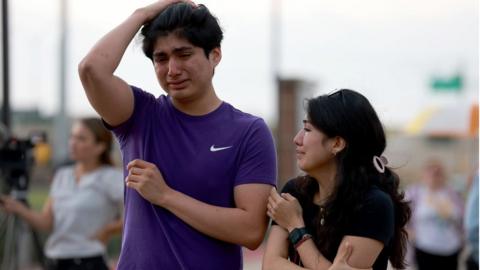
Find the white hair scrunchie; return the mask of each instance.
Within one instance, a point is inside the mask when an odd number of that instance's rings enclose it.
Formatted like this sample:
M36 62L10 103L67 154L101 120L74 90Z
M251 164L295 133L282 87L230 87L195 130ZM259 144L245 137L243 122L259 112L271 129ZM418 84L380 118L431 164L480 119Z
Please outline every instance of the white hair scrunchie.
M386 166L388 163L388 161L386 157L384 156L378 156L374 155L373 158L373 164L376 169L379 173L384 173L385 171Z

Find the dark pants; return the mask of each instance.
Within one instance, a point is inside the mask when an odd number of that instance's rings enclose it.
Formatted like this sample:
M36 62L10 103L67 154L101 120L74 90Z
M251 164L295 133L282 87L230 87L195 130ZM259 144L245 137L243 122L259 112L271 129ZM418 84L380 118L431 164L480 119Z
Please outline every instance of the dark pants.
M430 270L434 269L451 270L457 270L459 251L453 254L448 256L443 256L431 254L416 248L415 250L415 254L417 265L417 270Z
M101 256L96 256L94 257L79 258L61 259L47 259L46 268L48 270L108 270L108 266L107 266L103 257Z
M478 270L479 268L478 262L477 262L473 259L472 255L470 255L467 260L466 263L466 269L469 270Z

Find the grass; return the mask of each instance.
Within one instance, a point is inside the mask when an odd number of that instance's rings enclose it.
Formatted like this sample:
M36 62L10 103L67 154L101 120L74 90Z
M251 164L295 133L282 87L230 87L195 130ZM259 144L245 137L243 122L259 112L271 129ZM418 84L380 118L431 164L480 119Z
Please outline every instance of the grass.
M49 192L49 188L47 187L35 187L30 190L28 196L28 201L30 205L31 208L36 210L39 211L43 208L43 204L45 201L47 197Z

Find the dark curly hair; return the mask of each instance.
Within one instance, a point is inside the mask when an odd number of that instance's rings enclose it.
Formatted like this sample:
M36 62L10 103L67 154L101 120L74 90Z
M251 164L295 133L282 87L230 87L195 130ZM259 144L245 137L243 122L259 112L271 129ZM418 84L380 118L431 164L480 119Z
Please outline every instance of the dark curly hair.
M165 10L160 13L151 21L143 26L140 33L143 40L143 44L142 48L145 55L153 61L153 49L158 38L167 36L172 33L187 40L192 44L203 49L207 59L209 54L214 48L220 47L223 36L222 30L218 23L217 18L211 14L207 7L203 5L193 6L188 3L181 2L168 6Z
M352 90L342 89L331 94L319 96L307 101L307 113L310 123L328 137L341 136L346 142L346 147L335 156L337 164L336 181L336 186L324 205L327 212L324 226L320 226L320 220L314 221L317 225L314 240L321 253L333 258L335 254L328 254L328 250L337 250L332 248L339 245L344 235L351 218L361 207L368 190L375 185L390 196L394 206L395 227L389 259L393 267L403 270L406 266L405 259L406 246L408 237L405 227L412 214L408 204L405 200L403 192L399 190L399 177L391 169L385 168L385 173L379 173L372 164L373 156L381 156L386 147L386 140L383 127L375 111L368 100L362 95ZM316 180L307 175L299 177L297 182L301 195L305 199L312 201L314 196L318 191L318 185Z

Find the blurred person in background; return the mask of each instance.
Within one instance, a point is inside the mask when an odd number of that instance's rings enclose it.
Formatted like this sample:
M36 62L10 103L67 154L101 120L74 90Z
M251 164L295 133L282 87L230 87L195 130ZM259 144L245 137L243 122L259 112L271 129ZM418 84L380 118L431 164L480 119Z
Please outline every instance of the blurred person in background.
M54 170L52 167L52 148L48 140L46 131L38 131L31 134L31 140L34 146L32 150L33 157L34 159L34 163L30 171L30 175L32 183L42 184L46 184L51 182L53 175Z
M464 223L466 235L466 240L469 247L470 252L468 255L466 263L467 265L467 270L478 270L479 268L478 259L479 261L479 178L478 169L477 169L468 193L466 207L465 212Z
M412 213L412 218L409 225L409 237L411 244L414 249L414 255L418 270L428 270L432 269L453 270L457 269L459 254L463 247L463 231L462 222L463 218L464 202L460 195L447 184L447 178L444 166L440 160L434 159L430 159L424 164L421 182L408 187L406 192L408 200L411 201Z
M33 150L33 154L35 162L35 165L44 167L48 165L49 164L51 160L52 150L50 145L47 140L47 136L46 132L42 131L32 135L32 139L34 146Z
M344 89L328 95L323 95L309 100L307 104L307 116L304 122L304 128L298 132L294 139L297 155L297 165L307 174L288 181L279 195L273 188L268 201L268 214L274 221L268 239L263 262L263 269L329 269L346 243L351 244L352 252L348 260L348 266L360 268L387 269L389 259L394 268L401 269L405 268L404 256L407 237L405 226L410 216L410 209L399 188L399 178L387 165L387 160L382 155L386 146L386 139L382 125L375 111L368 100L363 95L351 90Z
M196 5L189 1L166 0L136 10L122 23L104 36L91 50L79 65L79 74L90 103L113 131L121 146L126 178L125 205L125 226L118 269L224 269L233 270L242 268L242 246L254 250L261 244L268 226L268 218L265 214L269 191L276 183L276 159L273 139L270 131L263 119L241 111L218 97L212 81L215 71L222 58L221 44L223 33L216 19L204 5ZM139 30L143 41L143 52L150 60L160 85L167 94L156 96L137 87L132 86L114 74L127 47Z
M112 144L112 134L105 129L100 119L96 118L83 118L73 124L69 141L69 151L70 157L75 163L70 166L64 166L57 170L52 182L49 195L40 213L30 209L22 203L8 196L1 196L1 208L5 211L19 216L35 229L50 232L45 247L48 270L99 270L108 269L105 259L107 241L115 234L120 234L122 227L123 177L121 171L113 167L110 155Z

